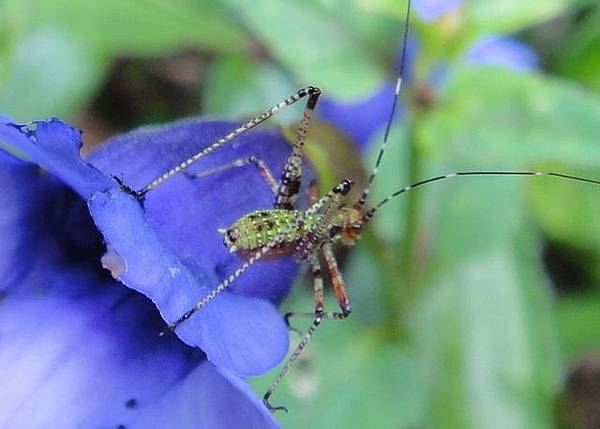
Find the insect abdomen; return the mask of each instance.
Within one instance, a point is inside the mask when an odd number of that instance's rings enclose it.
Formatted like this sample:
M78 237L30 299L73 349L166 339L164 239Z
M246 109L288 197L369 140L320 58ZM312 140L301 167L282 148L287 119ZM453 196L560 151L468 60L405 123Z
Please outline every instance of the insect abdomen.
M298 222L299 217L303 214L295 210L273 209L256 211L243 216L230 227L226 234L225 242L226 246L237 251L252 251L257 250L268 244L277 237L285 234L284 240L276 247L287 247L297 242L314 223L314 218L303 219L303 222Z

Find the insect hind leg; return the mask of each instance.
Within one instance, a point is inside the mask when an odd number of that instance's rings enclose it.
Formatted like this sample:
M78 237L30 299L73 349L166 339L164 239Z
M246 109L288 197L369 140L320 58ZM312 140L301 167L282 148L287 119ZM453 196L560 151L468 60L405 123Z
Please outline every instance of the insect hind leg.
M289 319L292 317L302 317L313 318L313 321L286 362L278 375L272 383L263 397L263 402L268 409L272 412L282 410L287 412L287 408L283 406L274 406L268 401L289 370L294 363L298 359L310 340L312 336L320 324L322 320L327 319L339 320L344 319L351 313L343 308L341 312L324 312L324 305L323 282L321 271L321 267L316 253L310 259L312 269L314 298L315 302L315 309L314 313L306 312L290 312L285 315L285 320L289 327ZM300 332L294 328L290 328L296 332Z
M298 126L295 143L294 141L291 155L287 159L282 175L277 195L275 201L275 208L281 208L291 210L294 208L300 189L303 171L304 147L305 138L308 132L310 122L319 97L322 91L318 88L313 86L309 86L305 89L308 99L304 110L303 117Z
M345 319L351 312L351 305L350 300L346 292L344 281L337 263L331 243L328 243L323 246L323 253L329 272L335 295L342 314Z
M253 118L201 150L189 158L181 162L169 170L157 177L138 191L134 191L137 197L141 199L147 193L178 173L186 169L192 164L236 138L257 126L273 116L283 108L294 104L308 95L309 97L306 109L313 110L321 90L315 87L309 86L298 91L275 105L272 106L261 114Z

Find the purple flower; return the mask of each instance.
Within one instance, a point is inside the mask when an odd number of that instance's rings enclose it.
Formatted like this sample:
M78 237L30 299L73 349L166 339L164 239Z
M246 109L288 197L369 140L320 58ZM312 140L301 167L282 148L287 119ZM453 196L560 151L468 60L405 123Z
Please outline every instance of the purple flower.
M468 49L465 57L469 62L479 65L490 65L503 67L509 70L518 72L525 71L534 71L539 69L539 58L536 52L526 44L516 39L506 36L492 35L489 35L478 38Z
M0 273L3 279L0 319L0 359L5 373L0 418L3 427L49 427L106 427L275 427L272 417L237 376L262 373L277 364L288 350L288 331L274 305L286 295L297 269L291 260L272 261L254 268L176 332L186 343L200 347L205 353L182 344L175 336L160 338L156 335L165 326L155 308L141 293L151 299L168 321L177 318L239 264L239 260L224 249L217 228L228 226L237 216L254 209L271 206L273 195L258 173L249 167L202 178L178 175L147 195L144 208L107 173L116 174L135 189L233 128L234 123L189 121L163 127L149 128L115 138L86 161L79 158L80 132L56 119L24 126L0 122L0 144L32 160L28 163L0 150L0 180L4 191L0 196ZM259 157L278 173L290 148L275 131L257 131L239 139L191 168L189 172L200 171L250 153ZM129 290L111 278L98 262L107 247L102 262Z
M462 0L416 0L413 2L415 11L419 17L421 19L425 21L433 21L438 19L444 15L451 12L462 4Z

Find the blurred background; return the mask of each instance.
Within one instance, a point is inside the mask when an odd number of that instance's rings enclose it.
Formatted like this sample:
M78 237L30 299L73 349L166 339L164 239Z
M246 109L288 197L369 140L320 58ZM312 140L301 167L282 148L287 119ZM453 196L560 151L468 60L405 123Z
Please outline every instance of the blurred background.
M385 206L355 249L339 253L355 312L347 321L323 323L302 360L272 400L287 405L291 413L276 415L284 427L432 429L440 428L600 428L600 187L552 178L471 177L430 185ZM56 115L84 129L85 151L114 134L148 123L162 123L195 114L241 120L256 114L307 84L319 85L324 92L307 149L319 175L321 192L346 175L363 181L376 156L390 107L399 60L406 5L405 0L144 0L130 1L4 0L0 2L0 112L22 122ZM600 4L590 0L413 1L405 88L391 134L390 145L373 193L373 202L410 182L458 170L548 170L600 179ZM301 279L283 309L312 310L309 283ZM271 123L290 133L300 114L294 108ZM273 373L250 381L261 396Z

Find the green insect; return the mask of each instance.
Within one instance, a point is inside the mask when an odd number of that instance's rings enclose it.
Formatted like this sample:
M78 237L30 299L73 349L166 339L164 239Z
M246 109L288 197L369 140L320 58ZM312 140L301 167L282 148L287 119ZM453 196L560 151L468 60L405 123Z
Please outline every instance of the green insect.
M314 86L307 86L226 135L195 155L175 166L138 191L132 191L139 199L165 181L184 170L197 161L270 118L283 108L304 99L307 100L292 149L279 180L275 178L264 162L253 156L237 159L227 164L196 175L203 176L248 165L255 167L273 192L275 202L272 209L254 211L241 217L228 228L219 230L228 249L243 257L244 261L238 268L178 319L169 325L168 330L173 331L225 290L251 266L259 260L287 255L294 255L298 260L309 264L312 275L315 307L312 312L292 312L285 315L286 321L291 317L310 317L313 321L265 394L264 403L271 411L286 410L285 406L272 406L269 399L293 363L297 360L313 334L324 319L344 319L351 314L351 305L333 249L336 242L349 246L359 239L362 231L384 205L400 195L431 183L462 176L549 176L600 185L600 181L555 172L511 171L462 171L436 176L402 187L373 205L367 205L370 188L376 177L389 137L389 133L401 87L404 70L411 4L409 0L406 14L401 63L386 129L377 160L360 198L354 202L345 201L354 183L350 178L342 180L323 196L317 197L315 182L309 186L310 207L302 211L296 205L303 177L304 144L310 122L322 91ZM339 309L334 312L325 310L323 281L321 261L325 261L325 268L329 274Z

